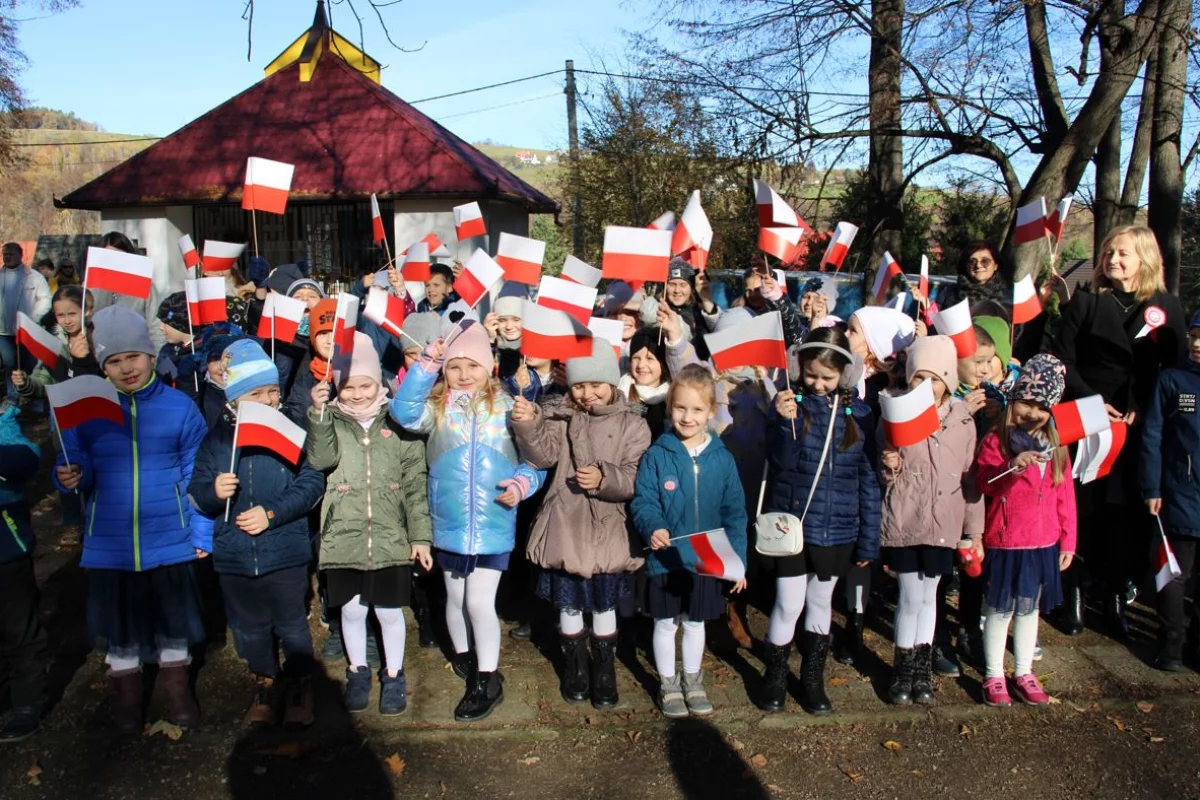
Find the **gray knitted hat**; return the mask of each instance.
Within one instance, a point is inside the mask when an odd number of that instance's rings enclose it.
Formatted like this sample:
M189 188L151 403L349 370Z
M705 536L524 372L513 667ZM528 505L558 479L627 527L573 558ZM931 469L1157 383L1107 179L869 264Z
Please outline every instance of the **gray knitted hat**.
M440 337L441 321L441 316L433 312L421 312L407 315L402 325L402 329L405 334L403 348L407 349L414 346L413 340L420 343L423 348ZM412 337L411 341L408 337Z
M157 357L157 351L150 339L147 323L143 316L123 305L117 304L102 309L93 315L93 341L96 359L103 366L107 359L121 353L133 352L146 354L152 357Z
M567 385L590 382L604 383L616 386L620 380L620 373L617 359L613 345L603 338L593 336L592 345L592 355L588 357L580 357L568 359L565 366Z

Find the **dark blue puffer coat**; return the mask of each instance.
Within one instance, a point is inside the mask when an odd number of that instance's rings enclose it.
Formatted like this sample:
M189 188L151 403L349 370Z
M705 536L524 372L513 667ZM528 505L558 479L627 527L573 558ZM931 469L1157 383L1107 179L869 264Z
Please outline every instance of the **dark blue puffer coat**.
M1153 397L1147 408L1142 427L1140 480L1143 499L1162 498L1161 520L1168 534L1200 538L1200 365L1188 360L1178 367L1163 371L1159 376Z
M844 414L845 408L840 402L830 449L803 526L805 546L834 546L855 543L855 561L875 560L879 553L881 500L873 446L865 431L872 429L869 407L856 399L851 406L852 415ZM791 421L773 414L768 438L770 451L767 495L763 510L769 512L785 512L801 517L814 482L830 419L830 398L806 396L800 404L800 416L796 421L797 438L793 439ZM858 441L848 449L842 449L841 444L847 423L858 426Z

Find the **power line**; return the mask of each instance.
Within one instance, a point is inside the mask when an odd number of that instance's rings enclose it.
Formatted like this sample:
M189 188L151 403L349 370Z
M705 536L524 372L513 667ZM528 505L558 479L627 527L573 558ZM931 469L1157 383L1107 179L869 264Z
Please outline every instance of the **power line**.
M15 147L50 147L92 145L147 141L157 141L164 137L156 137L149 136L145 137L141 137L121 139L100 140L73 142L55 142L33 143L15 143L10 146Z
M565 73L564 68L525 77L492 84L474 88L426 98L410 101L406 101L411 105L449 98L505 86L560 74Z
M524 104L544 99L561 96L561 92L553 92L555 93L542 95L499 105L481 108L438 117L438 119L442 121L470 115Z

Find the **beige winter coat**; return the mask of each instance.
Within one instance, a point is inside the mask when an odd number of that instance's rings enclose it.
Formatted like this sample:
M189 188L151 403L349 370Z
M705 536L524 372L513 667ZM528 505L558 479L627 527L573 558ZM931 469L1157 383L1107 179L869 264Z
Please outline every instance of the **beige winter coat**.
M647 423L631 410L625 398L617 392L612 405L598 408L592 413L576 411L561 403L549 404L539 409L535 420L513 423L514 434L522 458L538 469L556 468L529 538L526 554L532 563L548 569L559 569L587 579L598 573L619 573L635 570L643 564L640 544L631 538L626 522L628 501L634 496L635 477L640 460L652 441ZM598 465L603 475L600 487L589 492L579 488L575 481L577 467Z

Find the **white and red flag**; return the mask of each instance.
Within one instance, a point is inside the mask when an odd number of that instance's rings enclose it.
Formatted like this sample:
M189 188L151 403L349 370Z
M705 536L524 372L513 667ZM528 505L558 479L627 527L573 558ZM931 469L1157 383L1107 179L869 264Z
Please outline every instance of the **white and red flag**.
M777 192L764 181L754 179L754 185L758 218L760 227L793 227L806 229L810 227L783 199Z
M1013 297L1012 325L1016 325L1026 323L1034 319L1042 313L1042 305L1031 274L1027 274L1024 278L1014 284Z
M18 311L18 320L16 338L16 345L24 346L29 354L45 365L47 369L53 370L58 363L61 343L57 336L43 328L22 311Z
M918 284L918 289L925 298L927 302L932 303L930 295L929 266L929 261L926 255L922 253Z
M431 274L431 264L430 249L428 244L423 240L415 243L409 247L404 255L404 259L401 270L403 276L406 281L417 282L424 282L430 280Z
M290 420L281 412L267 405L253 402L240 402L238 406L233 448L257 447L269 450L293 464L297 464L303 451L307 431Z
M526 356L556 360L591 356L592 333L566 312L540 305L526 299L523 307L521 353Z
M1110 472L1127 438L1127 425L1122 421L1112 421L1110 429L1100 431L1087 437L1079 442L1073 463L1073 476L1085 484L1107 476Z
M195 280L185 280L185 296L187 300L191 324L196 327L208 324L227 320L227 310L224 278L218 277L209 277Z
M685 566L698 575L710 576L722 580L736 583L745 577L746 568L730 542L724 528L719 528L685 536L681 536L671 539L672 545L676 547Z
M505 280L530 285L538 285L545 253L546 242L503 232L500 235L495 258L495 262L503 268Z
M258 337L265 340L270 339L286 343L294 342L307 307L306 302L272 291L266 296L257 332Z
M562 268L560 277L588 287L597 288L602 275L601 270L595 268L572 255L568 255Z
M596 305L597 289L552 276L542 276L539 286L536 304L565 312L586 326Z
M667 211L651 222L647 227L651 229L666 231L674 231L676 224L675 212Z
M1079 441L1087 437L1109 429L1111 424L1103 397L1097 394L1071 401L1060 403L1052 408L1052 414L1059 439L1059 444L1065 446Z
M474 308L496 283L504 277L505 269L482 248L475 250L455 281L453 287L455 293L470 306Z
M182 255L185 268L191 269L200 264L200 255L190 235L186 234L178 238L178 245Z
M833 265L836 272L841 270L846 256L859 230L858 226L841 220L835 227L822 260L822 269L828 265Z
M901 448L916 444L926 439L938 430L940 426L931 380L927 378L905 394L895 395L884 393L879 394L880 405L885 434L888 442L894 448Z
M294 165L258 157L249 157L247 161L245 184L241 208L248 210L258 210L275 214L284 214L294 173Z
M807 233L807 229L787 227L760 227L758 237L757 248L769 255L773 256L783 263L788 264L798 261L803 252L801 246L803 240Z
M387 290L377 286L372 286L363 309L363 314L366 319L376 324L394 336L400 337L406 313L404 300Z
M386 234L378 201L376 195L372 193L370 201L371 214L372 218L372 234L373 242L382 244L386 239Z
M246 249L246 245L212 240L206 240L204 244L203 257L203 272L207 273L224 272L231 270Z
M148 257L108 248L88 247L84 285L85 289L98 289L145 299L149 299L154 269L153 261Z
M359 305L359 298L350 292L342 292L337 297L337 307L335 317L333 333L333 342L336 349L340 354L348 355L352 352L354 345L354 335L356 328Z
M481 208L477 201L453 207L453 214L457 240L460 242L468 239L485 235L487 231Z
M1020 245L1035 242L1046 236L1048 232L1046 217L1046 204L1043 196L1034 201L1017 209L1016 219L1013 240L1014 245Z
M977 350L977 342L970 310L970 299L965 299L959 303L938 312L934 318L934 326L939 334L949 336L954 342L958 358L963 359L974 355Z
M894 259L889 252L884 252L875 274L872 292L877 304L882 305L886 299L888 289L894 277L903 274L900 266Z
M780 312L774 311L755 317L748 321L718 332L704 335L714 364L718 372L744 366L774 367L786 369L787 365L785 340Z
M425 244L427 248L429 257L448 257L450 254L449 248L445 247L436 232L431 232L418 241ZM399 256L405 256L411 247L399 253Z
M1165 533L1161 528L1161 517L1159 517L1160 535L1159 545L1155 554L1155 583L1157 591L1161 591L1176 578L1182 576L1182 571L1166 537Z
M82 375L63 382L45 385L46 394L52 408L56 425L61 430L67 430L89 421L104 419L120 424L126 423L115 385L107 380L95 375Z
M624 324L621 320L601 317L590 317L587 326L593 337L600 338L612 344L616 355L619 359L621 355Z
M687 254L688 261L702 272L706 265L708 253L711 248L713 236L713 230L701 203L700 190L694 190L690 197L677 225L672 233L671 253L676 254Z
M611 279L620 279L630 282L666 282L671 252L672 232L646 228L634 228L609 225L605 230L602 267L602 276Z
M1055 242L1061 242L1061 238L1067 216L1073 203L1073 196L1069 195L1061 200L1046 222L1047 231Z

